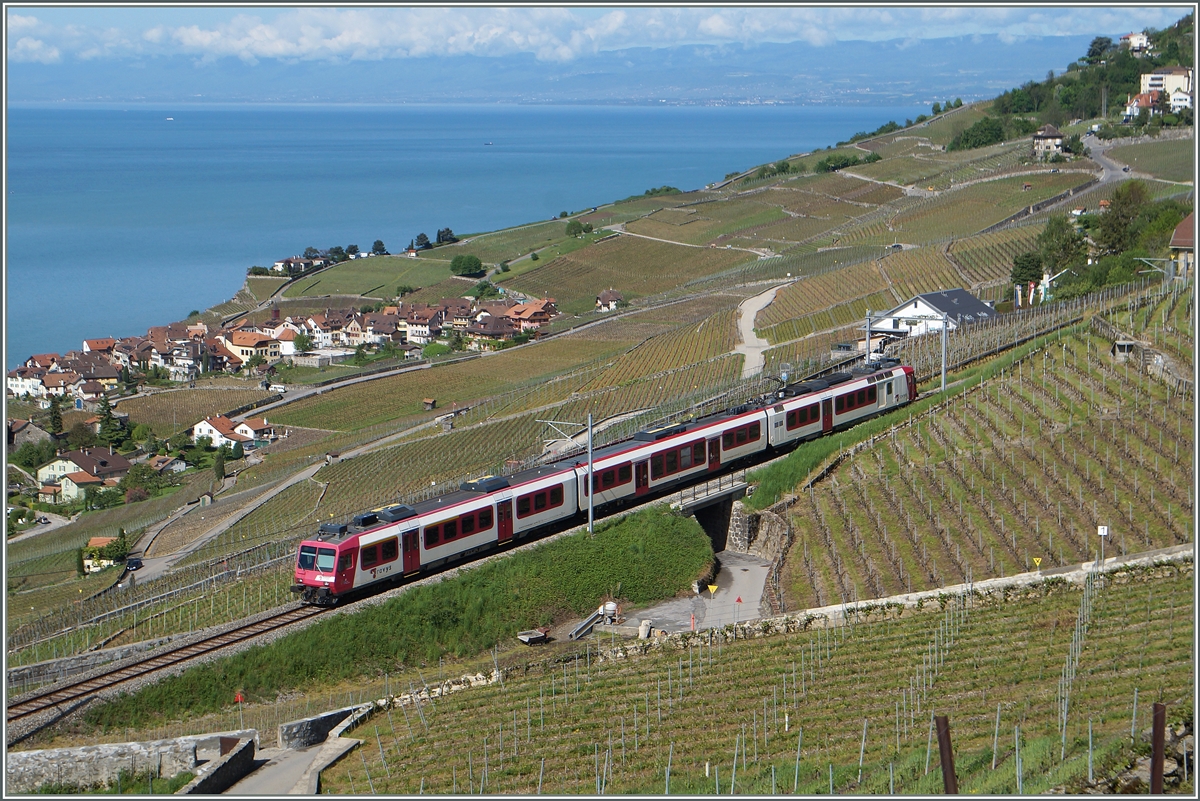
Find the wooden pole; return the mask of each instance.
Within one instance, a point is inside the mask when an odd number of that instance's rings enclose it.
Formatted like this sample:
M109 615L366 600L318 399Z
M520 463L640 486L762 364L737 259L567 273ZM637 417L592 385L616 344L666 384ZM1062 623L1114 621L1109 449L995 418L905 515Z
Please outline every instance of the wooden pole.
M944 715L935 717L939 746L939 753L942 769L944 790L945 794L958 794L957 780L954 769L953 754L948 717Z

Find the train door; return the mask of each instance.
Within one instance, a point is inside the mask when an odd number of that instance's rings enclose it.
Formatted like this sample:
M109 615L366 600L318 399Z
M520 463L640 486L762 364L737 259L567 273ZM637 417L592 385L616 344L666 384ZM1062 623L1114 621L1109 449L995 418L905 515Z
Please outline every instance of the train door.
M645 495L649 490L648 460L635 463L635 496Z
M497 500L496 508L498 532L498 542L503 543L511 540L513 536L513 524L512 503L511 499Z
M354 585L354 579L357 547L347 547L339 552L335 573L334 591L340 593L351 589Z
M822 431L825 433L831 432L833 425L833 399L826 399L822 401L821 415L822 417Z
M708 469L711 471L718 469L721 465L720 450L720 437L714 437L709 439L707 443L708 451Z
M403 572L406 574L420 570L419 528L402 534L403 560Z

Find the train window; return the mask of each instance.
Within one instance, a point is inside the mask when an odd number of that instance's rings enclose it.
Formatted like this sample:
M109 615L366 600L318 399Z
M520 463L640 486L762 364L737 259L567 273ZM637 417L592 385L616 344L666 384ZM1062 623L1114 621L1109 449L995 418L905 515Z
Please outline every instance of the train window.
M657 454L651 457L651 477L654 479L658 479L664 476L664 462L662 454Z
M535 511L539 511L544 510L547 506L547 499L545 493L538 493L533 497Z
M748 436L747 428L740 428L735 431L735 441L737 445L741 445L747 442Z
M616 482L616 471L613 469L609 469L603 473L601 484L605 488L615 486Z
M320 572L332 572L334 567L336 553L334 549L328 548L317 548L316 569Z
M679 468L679 455L677 451L672 450L663 454L664 458L664 469L667 474L671 474L677 472Z
M316 562L316 547L304 545L300 548L297 565L298 569L303 570L314 570Z
M857 405L862 405L866 403L867 399L866 394L867 394L865 388L857 391Z
M793 429L800 426L800 413L804 410L794 410L788 412L786 416L786 427L789 429Z
M618 467L617 475L619 484L629 483L632 479L632 466L629 464L625 464Z
M885 384L885 394L890 397L893 393L893 382L890 381Z
M458 533L458 520L452 520L444 523L442 527L443 529L443 539L447 541L456 537Z
M518 517L524 517L530 514L530 496L523 496L517 500L517 513Z
M385 563L396 559L398 555L398 544L396 539L392 538L384 542L380 545L381 555L381 561Z
M701 441L692 445L692 459L694 464L698 465L706 462L705 453L705 443Z
M564 495L562 485L558 485L550 488L549 493L550 506L553 507L562 506Z
M760 438L761 432L761 428L759 422L751 423L748 429L748 437L749 441L756 441Z
M440 526L430 526L425 528L425 547L428 548L432 547L437 544L440 538Z
M837 396L835 403L835 410L838 414L845 410L845 396Z
M354 560L352 551L347 551L342 553L339 558L338 567L339 571L353 568L353 564Z
M361 553L360 564L363 569L367 569L375 565L378 561L378 551L377 546L369 546L361 549Z
M474 532L476 519L474 514L466 515L460 518L462 534L465 536Z
M685 470L692 466L691 451L691 447L685 447L679 451L679 461L680 469Z
M734 435L732 431L728 432L725 432L722 437L722 445L723 449L728 450L734 448Z
M493 513L491 508L481 510L478 514L479 528L481 531L490 529L493 524Z

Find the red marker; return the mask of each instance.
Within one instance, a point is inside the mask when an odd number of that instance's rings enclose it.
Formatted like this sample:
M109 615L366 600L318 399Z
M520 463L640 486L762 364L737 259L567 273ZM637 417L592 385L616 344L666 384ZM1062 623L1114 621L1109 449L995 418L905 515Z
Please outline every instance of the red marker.
M738 596L736 600L737 605L742 603L742 600L740 596Z

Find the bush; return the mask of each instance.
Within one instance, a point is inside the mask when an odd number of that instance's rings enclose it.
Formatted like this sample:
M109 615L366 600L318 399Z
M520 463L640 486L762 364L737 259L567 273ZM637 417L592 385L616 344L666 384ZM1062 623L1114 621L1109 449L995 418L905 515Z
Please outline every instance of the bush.
M483 266L479 257L471 254L457 254L451 261L450 267L452 272L458 275L471 275L483 272Z
M252 276L269 276L273 274L271 269L259 266L254 266L248 269L248 274Z
M422 355L426 359L447 354L452 352L452 348L446 345L439 343L430 343L423 348Z
M972 149L1002 142L1004 138L1004 125L998 118L985 117L955 136L947 147L949 151Z

